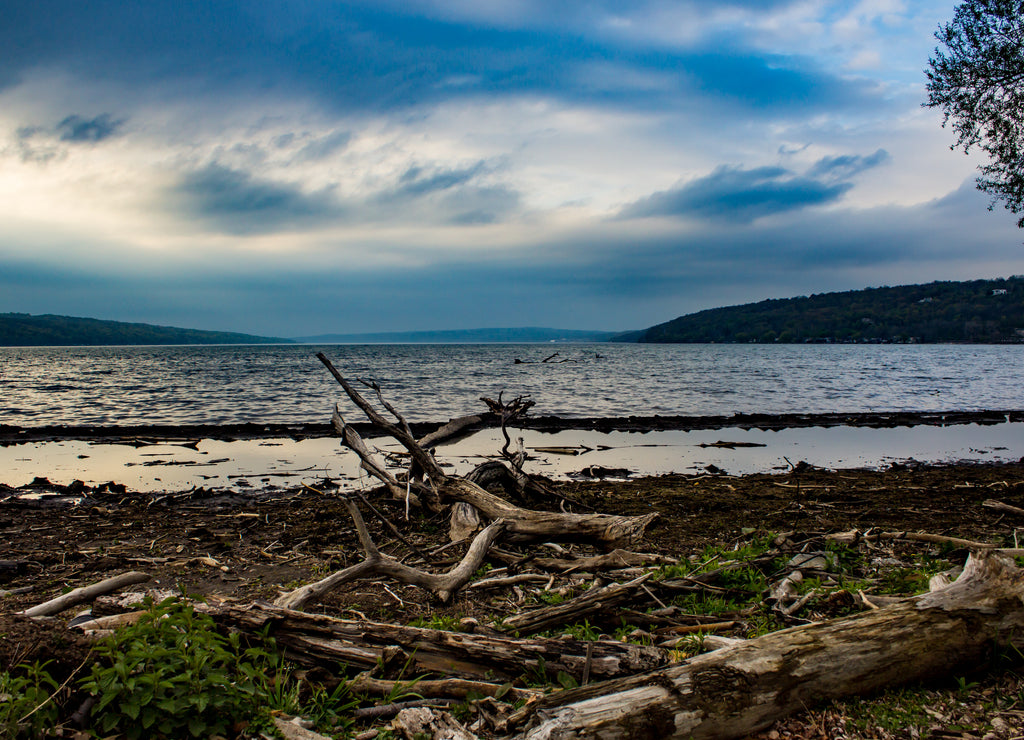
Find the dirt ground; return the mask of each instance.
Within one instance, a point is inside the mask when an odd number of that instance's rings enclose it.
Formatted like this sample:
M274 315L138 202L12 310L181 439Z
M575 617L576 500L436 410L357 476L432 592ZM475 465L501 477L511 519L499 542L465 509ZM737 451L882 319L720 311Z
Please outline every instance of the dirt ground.
M70 491L39 480L34 487L41 498L27 499L23 491L0 486L0 667L49 659L59 681L88 660L88 644L64 628L76 609L40 623L14 614L75 587L134 569L153 576L149 588L244 601L273 599L281 592L357 561L360 554L351 522L332 482L261 497L239 493L135 494L115 486ZM614 482L575 482L550 484L578 508L617 514L659 513L640 550L683 557L698 553L708 544L735 541L749 529L776 532L821 533L854 529L926 532L1013 546L1024 533L1024 520L982 506L988 498L1024 508L1024 463L980 466L894 466L884 471L815 469L802 466L776 475L726 476L670 476ZM359 581L327 597L315 610L330 614L407 623L416 619L449 615L487 620L500 612L500 604L463 591L450 605L440 606L415 586ZM781 722L759 737L904 737L848 728L844 712L827 709ZM447 521L414 513L407 522L401 508L365 492L416 547L426 551L446 543ZM963 706L980 706L985 692L1012 692L1024 689L1014 673L982 676ZM380 549L399 558L410 553L369 511L365 516ZM951 714L931 737L983 737ZM432 566L444 568L460 559L462 551L446 550ZM71 493L81 500L69 506Z

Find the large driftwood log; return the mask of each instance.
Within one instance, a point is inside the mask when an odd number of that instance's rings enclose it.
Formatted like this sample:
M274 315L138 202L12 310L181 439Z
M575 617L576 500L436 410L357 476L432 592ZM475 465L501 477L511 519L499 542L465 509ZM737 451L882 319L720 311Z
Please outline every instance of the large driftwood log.
M859 694L978 666L995 645L1020 642L1024 621L1024 572L996 553L983 552L970 557L962 575L947 588L856 616L784 630L644 674L565 692L539 702L542 707L524 737L533 740L589 738L739 738L766 727L782 716L830 698Z
M520 540L555 539L563 541L586 541L608 550L632 545L639 541L648 525L657 517L656 513L636 517L537 511L519 507L489 492L467 479L448 475L429 452L415 439L403 417L383 399L375 385L378 399L398 422L391 422L384 416L344 378L323 353L316 355L341 386L350 399L374 425L405 447L418 470L422 470L429 481L429 486L413 481L400 482L379 463L353 428L348 425L337 407L331 420L347 446L361 458L363 468L383 482L395 497L402 497L414 492L422 503L435 511L452 502L463 502L472 506L489 519L505 519L508 536Z
M667 664L670 659L670 651L613 641L588 642L572 639L519 639L498 635L454 632L364 621L345 620L259 604L241 607L229 605L203 608L219 623L247 632L258 632L269 625L271 636L298 662L323 665L334 670L339 663L365 670L376 667L386 651L400 648L408 657L407 676L418 676L426 672L475 680L510 680L527 672L544 673L552 680L560 670L580 681L587 667L592 680L599 680L646 671Z

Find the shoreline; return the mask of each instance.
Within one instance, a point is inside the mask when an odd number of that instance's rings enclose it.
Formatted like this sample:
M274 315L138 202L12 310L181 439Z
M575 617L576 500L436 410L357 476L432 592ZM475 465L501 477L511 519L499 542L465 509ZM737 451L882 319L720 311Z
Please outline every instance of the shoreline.
M762 414L746 413L700 416L662 415L615 417L572 417L538 416L517 420L515 427L543 432L578 430L606 432L693 431L733 428L773 430L840 426L878 428L925 426L947 426L973 424L988 425L1024 421L1024 409L992 410L907 411ZM0 424L0 447L22 443L72 440L113 442L136 439L169 441L207 439L224 441L289 437L296 440L338 436L329 423L270 423L249 422L224 424L163 424L112 426L90 425L55 425L25 426ZM420 437L447 423L448 419L434 422L409 422L413 433ZM379 432L368 422L349 424L365 438L379 436ZM471 432L499 426L496 419L484 417L482 421L466 429Z

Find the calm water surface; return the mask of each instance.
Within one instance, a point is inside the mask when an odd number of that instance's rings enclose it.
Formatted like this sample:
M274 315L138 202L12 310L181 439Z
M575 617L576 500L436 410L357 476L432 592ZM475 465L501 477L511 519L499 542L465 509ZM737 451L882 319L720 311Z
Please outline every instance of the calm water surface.
M883 345L402 345L25 348L0 348L0 423L25 426L266 422L325 422L341 391L314 355L322 349L348 377L370 377L381 383L387 397L413 421L435 421L481 410L479 395L529 395L537 402L536 413L556 416L701 415L760 413L1024 409L1023 346ZM556 351L560 355L549 363L541 361Z

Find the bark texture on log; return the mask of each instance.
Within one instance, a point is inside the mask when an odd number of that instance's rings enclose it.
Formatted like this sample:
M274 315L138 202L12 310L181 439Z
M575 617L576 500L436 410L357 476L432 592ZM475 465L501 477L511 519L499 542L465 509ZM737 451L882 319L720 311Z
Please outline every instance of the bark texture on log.
M670 651L613 641L588 642L572 639L522 639L493 635L454 632L370 622L345 620L258 604L243 607L233 606L209 607L205 609L216 621L247 632L258 631L268 625L277 643L288 649L290 656L301 662L334 668L339 663L365 669L375 668L387 649L400 648L409 657L408 674L414 676L426 672L478 680L508 680L529 671L545 671L551 679L561 670L581 681L587 662L587 645L591 645L590 676L594 681L646 671L668 664Z
M533 740L584 738L737 738L756 732L789 713L827 699L861 694L978 665L995 645L1020 640L1024 626L1024 572L996 553L982 552L971 556L960 578L946 589L909 599L899 604L846 618L784 630L648 673L566 692L541 701L542 708L524 737Z
M474 507L489 519L505 518L510 539L524 541L540 539L556 539L560 541L579 541L594 544L608 550L634 545L640 541L647 527L659 514L653 513L641 516L622 516L603 514L580 514L531 510L518 507L465 479L448 477L440 481L435 481L441 498L464 502Z

